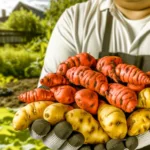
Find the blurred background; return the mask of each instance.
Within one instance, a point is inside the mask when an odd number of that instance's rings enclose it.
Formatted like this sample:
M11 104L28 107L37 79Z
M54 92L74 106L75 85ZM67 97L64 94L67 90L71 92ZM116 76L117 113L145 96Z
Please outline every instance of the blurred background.
M43 145L41 141L35 140L30 137L28 130L23 131L19 132L13 130L11 123L15 112L21 107L25 105L24 103L20 102L17 98L18 95L28 90L34 89L37 85L43 63L43 60L47 46L49 40L54 27L57 21L64 10L69 7L77 3L82 2L87 0L0 0L0 150L45 150L49 149Z

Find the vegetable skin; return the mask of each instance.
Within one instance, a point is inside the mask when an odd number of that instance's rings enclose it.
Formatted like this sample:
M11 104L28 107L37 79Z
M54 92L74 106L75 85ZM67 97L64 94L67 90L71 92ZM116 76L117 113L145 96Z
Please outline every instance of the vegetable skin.
M95 68L97 60L96 62L96 60L93 56L88 53L82 52L84 53L75 54L77 55L73 56L70 57L59 65L56 72L59 74L64 75L66 74L67 70L75 66L81 66L79 65L83 66L87 66L93 68Z
M139 92L137 96L138 102L137 107L140 108L150 108L150 88L148 87L146 88L145 88Z
M89 113L86 111L82 109L74 109L66 113L66 121L70 123L72 126L74 131L76 131L82 133L85 139L85 144L94 144L105 143L110 139L109 137L102 128L97 120L95 120L93 116Z
M107 104L103 101L100 101L98 111L98 119L100 123L100 124L106 133L113 139L121 139L125 138L125 137L127 133L127 125L126 118L124 112L120 109L114 106Z
M54 95L53 92L52 92L49 90L44 89L40 88L36 88L36 89L31 90L20 94L18 97L19 100L26 103L29 103L37 101L55 101Z
M69 81L63 76L59 74L55 73L49 73L46 75L41 79L40 78L40 83L45 86L50 87L56 86L59 85L68 85L69 83Z
M43 118L43 113L46 107L54 103L50 101L37 101L39 102L34 102L30 103L23 107L18 110L14 116L12 123L13 128L16 130L23 130L29 127L30 124L37 119L39 119Z
M95 115L97 114L98 104L98 94L95 92L89 89L82 89L78 91L77 91L75 95L75 100L77 105L82 109L83 109L92 114Z
M136 136L144 133L150 129L150 109L142 108L143 109L138 109L131 113L129 117L127 119L128 131L128 135L131 136Z
M145 88L145 85L136 85L128 83L127 86L127 87L136 92L139 92Z
M150 84L150 79L145 72L144 72L137 67L133 65L127 64L123 63L125 64L118 64L115 69L115 71L117 75L123 83L124 82L129 83L137 85L143 85Z
M106 76L108 76L116 82L119 82L119 79L117 75L116 76L115 68L118 64L123 63L123 61L121 57L115 56L105 56L97 60L97 62L96 69L101 72Z
M110 83L109 86L108 94L106 96L107 101L112 105L122 109L124 111L129 113L133 111L137 105L138 101L137 103L137 97L136 93L127 87L121 84L117 83Z
M67 71L66 76L70 82L76 85L79 85L91 90L95 91L101 95L104 96L106 95L108 88L108 82L106 77L103 73L99 72L93 70L88 67L84 66L78 66L80 67L75 67L71 68Z
M66 104L70 104L74 102L75 101L74 97L76 92L76 89L73 87L69 85L59 85L61 86L57 86L54 91L54 96L57 102L58 101L59 103Z
M52 125L54 125L61 121L65 120L65 113L66 113L71 110L73 109L73 107L69 105L65 105L60 103L53 103L53 104L45 108L47 109L44 110L43 117L46 121L47 121Z

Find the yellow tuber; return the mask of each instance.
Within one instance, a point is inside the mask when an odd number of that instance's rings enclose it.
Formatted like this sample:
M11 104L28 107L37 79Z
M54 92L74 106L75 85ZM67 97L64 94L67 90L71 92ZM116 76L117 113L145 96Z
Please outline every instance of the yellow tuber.
M101 101L99 105L98 112L98 119L100 123L100 124L106 133L113 139L122 139L126 136L127 132L127 125L126 118L124 112L120 109L116 107L105 103L106 102Z
M12 123L14 129L17 130L23 130L29 127L29 126L34 120L38 119L43 118L43 113L46 107L52 104L54 102L48 101L37 101L39 102L34 102L30 103L23 107L18 110L14 116Z
M52 125L54 125L59 122L65 120L65 113L73 109L73 107L69 105L67 105L60 103L55 103L49 106L45 109L43 114L43 118L47 121Z
M136 110L131 114L130 115L127 119L128 131L128 135L131 136L135 136L141 134L142 134L150 129L150 109L142 108L144 109L138 109Z
M138 102L137 107L140 108L150 108L150 88L146 88L144 89L138 93L138 97L136 98L138 98Z
M66 121L70 123L75 131L79 132L84 135L85 140L85 144L93 144L106 143L109 139L109 137L101 127L98 121L96 121L92 115L88 112L82 109L77 109L79 108L75 109L74 109L66 113Z

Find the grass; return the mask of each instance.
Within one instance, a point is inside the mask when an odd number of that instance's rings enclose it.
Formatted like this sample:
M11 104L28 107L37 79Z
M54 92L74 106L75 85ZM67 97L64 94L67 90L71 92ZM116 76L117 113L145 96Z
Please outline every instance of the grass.
M44 146L42 142L39 140L34 140L30 135L28 131L29 130L19 131L15 131L12 126L12 120L14 116L15 112L8 108L1 107L0 110L0 150L49 150L48 148Z
M25 71L24 73L25 68L29 67L30 66L32 62L36 61L36 60L40 55L40 53L28 51L22 46L20 46L20 45L16 47L8 45L3 45L5 46L0 47L0 65L1 63L0 73L4 74L5 76L10 75L17 77L24 77Z

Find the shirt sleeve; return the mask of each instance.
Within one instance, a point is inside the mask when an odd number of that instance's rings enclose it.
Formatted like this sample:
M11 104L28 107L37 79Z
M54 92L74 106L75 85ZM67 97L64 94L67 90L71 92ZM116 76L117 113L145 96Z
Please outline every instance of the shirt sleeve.
M99 8L98 1L91 2L93 1L90 0L82 3L78 3L65 10L64 12L59 19L54 29L48 44L47 50L45 54L44 63L41 74L40 79L44 77L47 73L51 72L55 73L59 64L67 59L68 57L73 56L79 53L83 52L87 52L94 56L94 57L98 55L99 51L100 42L99 37L96 32L99 31L99 23L97 23L100 18Z
M44 63L40 77L40 79L44 77L47 73L54 72L56 72L58 65L59 64L65 60L70 56L72 56L76 54L76 49L74 45L74 41L72 33L73 17L73 11L70 9L66 9L64 13L62 14L57 23L53 31L50 39L48 45L47 49L45 54ZM38 86L40 86L40 83L38 83Z

